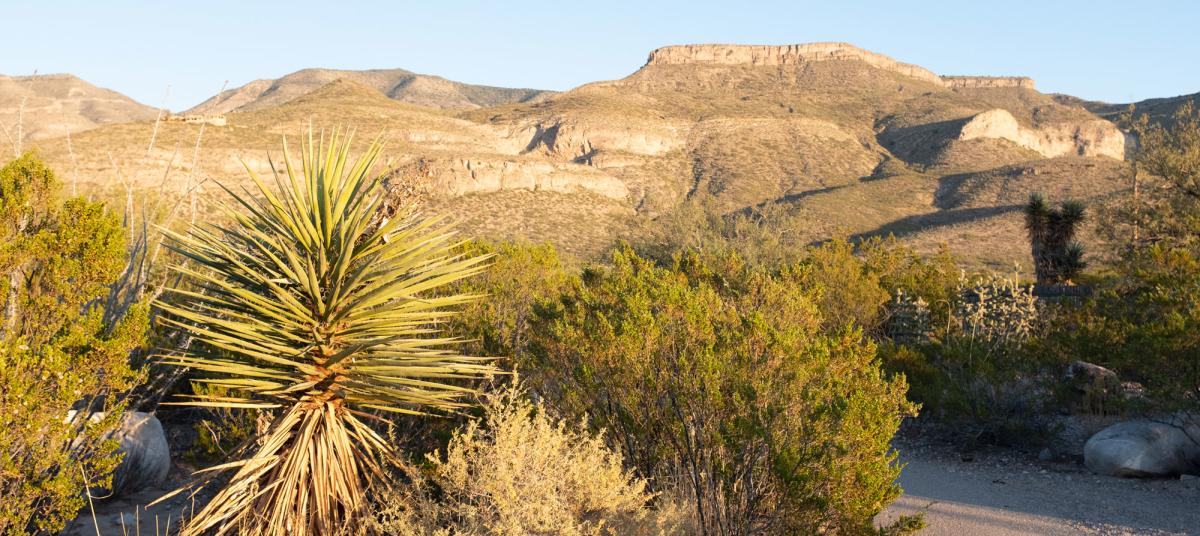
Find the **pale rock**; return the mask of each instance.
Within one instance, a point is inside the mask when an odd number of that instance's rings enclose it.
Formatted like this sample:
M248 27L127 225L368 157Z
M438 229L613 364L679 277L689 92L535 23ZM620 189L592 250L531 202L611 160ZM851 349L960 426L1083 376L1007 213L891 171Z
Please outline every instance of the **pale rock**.
M957 139L961 141L976 139L1004 139L1048 157L1072 155L1085 156L1102 156L1123 160L1125 156L1126 135L1110 122L1100 119L1043 125L1033 128L1021 126L1009 111L1002 109L993 109L978 114L967 120L961 128Z
M589 192L622 201L629 195L629 190L622 181L595 168L581 164L538 161L518 161L503 159L474 158L470 159L435 159L430 163L431 193L450 196L511 190L546 191L561 193L576 193Z
M942 82L949 88L983 89L998 88L1012 88L1035 89L1035 84L1033 80L1027 77L1007 76L940 76Z
M1085 464L1091 471L1101 474L1125 477L1158 477L1200 473L1200 423L1178 421L1171 423L1143 420L1135 420L1115 424L1097 433L1086 442L1084 449Z
M526 151L542 150L549 154L570 159L583 158L598 151L618 151L645 156L658 156L683 147L686 142L685 132L671 124L653 125L615 125L597 124L577 119L550 118L528 126L518 132L527 136Z
M113 474L112 492L116 495L123 495L161 484L167 478L171 465L170 449L160 421L153 414L140 412L126 412L122 417L117 429L106 436L119 442L118 450L123 454L121 462Z

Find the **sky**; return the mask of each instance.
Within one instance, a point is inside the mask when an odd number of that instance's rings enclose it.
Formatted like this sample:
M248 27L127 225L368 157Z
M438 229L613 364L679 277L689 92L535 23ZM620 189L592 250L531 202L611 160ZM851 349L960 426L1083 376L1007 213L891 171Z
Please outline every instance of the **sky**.
M1200 2L1189 0L1167 1L899 1L639 1L466 2L462 1L266 1L0 0L0 75L69 73L151 105L182 111L217 93L227 80L230 89L259 78L275 78L306 67L353 69L400 68L475 84L565 90L591 81L621 78L637 70L656 46L696 43L785 44L841 40L944 74L1032 76L1042 92L1061 92L1088 99L1122 102L1200 92L1200 39L1196 39Z

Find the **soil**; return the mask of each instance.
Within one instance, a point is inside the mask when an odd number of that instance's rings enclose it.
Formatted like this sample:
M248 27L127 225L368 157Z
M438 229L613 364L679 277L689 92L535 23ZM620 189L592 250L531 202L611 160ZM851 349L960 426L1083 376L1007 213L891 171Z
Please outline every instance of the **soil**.
M1041 461L1036 455L1004 450L962 453L949 446L906 440L896 445L906 466L898 480L906 493L876 518L881 525L900 516L924 512L927 526L920 536L1112 535L1200 535L1200 478L1186 476L1180 479L1127 479L1094 475L1077 460Z

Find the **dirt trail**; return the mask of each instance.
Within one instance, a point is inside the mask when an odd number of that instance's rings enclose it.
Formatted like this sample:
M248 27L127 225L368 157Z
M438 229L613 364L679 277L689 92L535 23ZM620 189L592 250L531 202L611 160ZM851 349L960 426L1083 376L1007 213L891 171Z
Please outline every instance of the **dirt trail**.
M1011 454L977 456L971 461L964 461L960 456L934 448L901 446L902 458L907 464L899 480L906 493L878 517L881 523L905 514L925 512L928 527L920 536L1111 535L1200 535L1200 480L1136 480L1096 476L1076 463L1044 463Z

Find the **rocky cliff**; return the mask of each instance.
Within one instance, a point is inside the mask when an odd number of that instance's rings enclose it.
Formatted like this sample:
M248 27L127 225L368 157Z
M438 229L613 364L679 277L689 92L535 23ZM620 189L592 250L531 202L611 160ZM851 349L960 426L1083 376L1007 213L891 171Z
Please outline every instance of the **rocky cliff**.
M1036 89L1034 81L1030 78L1026 77L1004 76L941 76L942 81L946 87L955 88L1022 88L1031 90Z
M860 61L877 68L951 88L1015 88L1036 89L1032 78L1011 76L939 76L927 69L916 65L900 62L888 56L865 50L847 43L833 42L816 43L787 45L683 45L662 47L651 52L646 65L708 64L765 66L794 65L814 62L848 60Z
M1113 123L1101 119L1079 122L1051 123L1029 128L1020 125L1011 113L1003 109L993 109L973 116L963 124L957 140L987 139L1005 139L1049 157L1070 156L1100 156L1124 160L1126 147L1126 136Z
M837 60L858 60L878 68L939 84L941 80L936 74L920 66L899 62L887 56L861 49L847 43L824 42L818 43L787 45L684 45L664 47L651 51L646 66L657 65L702 63L732 65L792 65L813 62Z

